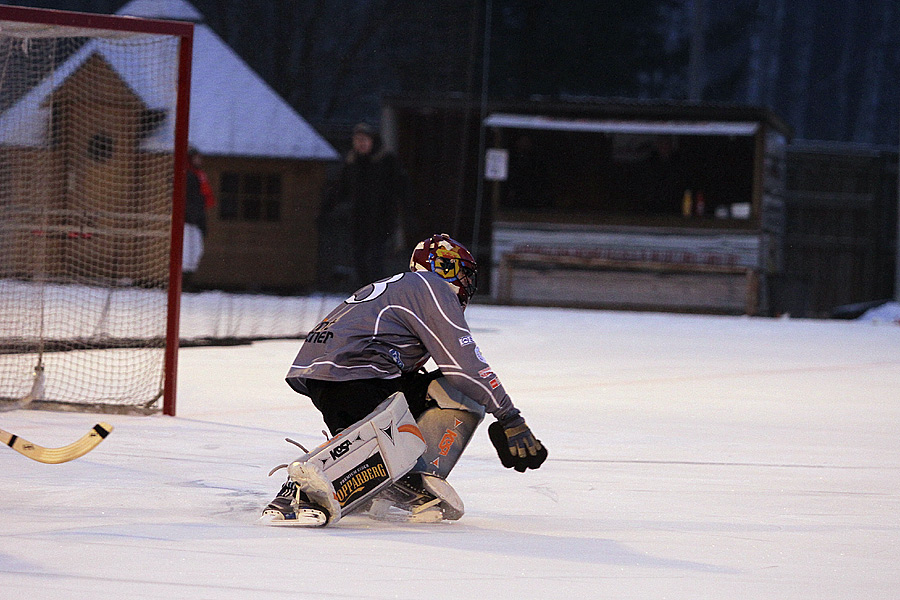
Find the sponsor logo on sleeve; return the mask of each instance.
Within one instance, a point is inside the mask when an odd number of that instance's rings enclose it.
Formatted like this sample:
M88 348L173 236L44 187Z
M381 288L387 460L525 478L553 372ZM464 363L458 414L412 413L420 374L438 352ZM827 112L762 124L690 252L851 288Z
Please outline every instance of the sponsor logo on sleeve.
M498 378L495 377L489 381L489 384L492 389L494 389L498 388L501 384Z
M491 368L486 368L480 371L479 370L479 375L481 378L485 378L485 379L493 376L494 374Z
M405 365L401 358L400 354L397 350L392 348L389 351L390 356L401 370L404 370Z
M476 346L474 350L475 354L479 361L485 364L488 364L481 352L479 348Z
M470 334L465 336L459 338L460 347L461 346L462 347L474 344L475 343L473 338Z

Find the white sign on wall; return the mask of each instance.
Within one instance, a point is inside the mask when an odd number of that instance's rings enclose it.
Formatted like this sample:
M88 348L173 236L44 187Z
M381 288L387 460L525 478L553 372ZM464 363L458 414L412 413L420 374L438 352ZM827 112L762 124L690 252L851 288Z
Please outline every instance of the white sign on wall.
M508 166L509 154L507 149L491 148L486 150L485 161L485 179L492 181L505 181L508 177Z

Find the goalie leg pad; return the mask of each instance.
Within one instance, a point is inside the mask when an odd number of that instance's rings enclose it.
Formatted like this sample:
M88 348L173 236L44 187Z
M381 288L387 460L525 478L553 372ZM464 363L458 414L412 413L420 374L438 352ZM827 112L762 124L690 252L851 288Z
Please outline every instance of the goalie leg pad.
M426 400L428 407L419 416L417 423L427 445L425 452L407 476L383 492L373 503L369 515L381 520L405 520L411 522L428 522L460 519L464 513L463 501L445 479L459 459L484 416L484 407L449 384L444 377L438 377L428 385Z
M330 523L364 505L379 492L406 474L416 463L426 446L425 439L410 412L404 396L400 391L388 398L364 419L352 425L311 452L290 463L289 473L311 500L321 503L320 498L327 502L324 507L337 513L331 515ZM310 486L319 497L314 498L304 485ZM323 481L332 487L323 491ZM330 494L331 498L322 497Z
M420 415L417 422L427 444L427 448L412 470L445 479L459 459L484 417L484 407L451 386L444 377L440 377L429 384L427 397L431 406Z

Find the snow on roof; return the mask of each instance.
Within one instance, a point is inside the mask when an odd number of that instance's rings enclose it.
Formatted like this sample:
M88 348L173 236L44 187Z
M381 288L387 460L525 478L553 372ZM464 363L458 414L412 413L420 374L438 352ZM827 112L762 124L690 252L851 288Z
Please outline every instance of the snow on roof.
M213 155L332 160L338 158L337 152L221 39L207 25L197 24L194 31L189 130L190 141L202 154ZM101 54L129 87L151 108L164 108L174 93L171 87L149 80L150 69L128 67L120 54L108 51L104 41L97 39L88 43L68 60L63 66L24 96L0 117L0 144L27 146L45 145L47 129L45 125L50 116L44 100L95 53ZM122 8L117 14L150 18L173 18L183 20L200 20L203 16L185 0L135 0ZM172 148L174 115L168 115L166 122L152 137L144 141L144 148ZM172 45L157 52L174 52ZM139 55L138 60L159 58Z
M149 109L166 109L175 93L173 82L155 76L155 71L149 65L175 61L177 49L174 44L143 44L141 53L123 53L120 46L114 41L97 38L89 41L65 62L0 116L0 144L20 146L45 146L51 108L45 100L83 65L94 54L101 56L137 96L141 98ZM168 134L171 140L172 131Z
M203 15L195 7L185 0L133 0L121 8L116 14L155 19L167 19L193 22L197 23L203 21Z
M288 104L221 39L206 25L198 23L194 30L189 132L191 142L204 155L230 155L329 160L339 158L338 153ZM148 18L202 21L202 15L186 0L134 0L119 10L117 14Z
M253 71L207 26L201 25L194 30L194 66L192 70L190 125L190 141L203 153L317 159L339 159L338 153L291 107Z
M520 115L495 113L489 116L484 122L486 126L508 128L571 131L657 135L710 135L747 136L755 134L759 129L759 124L754 122L714 121L693 122L681 121L645 121L614 119L572 119L558 118L540 115Z

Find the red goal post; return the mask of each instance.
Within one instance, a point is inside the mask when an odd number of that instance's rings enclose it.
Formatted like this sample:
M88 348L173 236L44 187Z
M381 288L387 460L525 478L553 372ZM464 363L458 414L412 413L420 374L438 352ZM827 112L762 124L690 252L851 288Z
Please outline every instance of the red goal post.
M37 407L124 412L175 412L185 188L193 23L18 7L0 5L0 405L21 404L25 398Z

